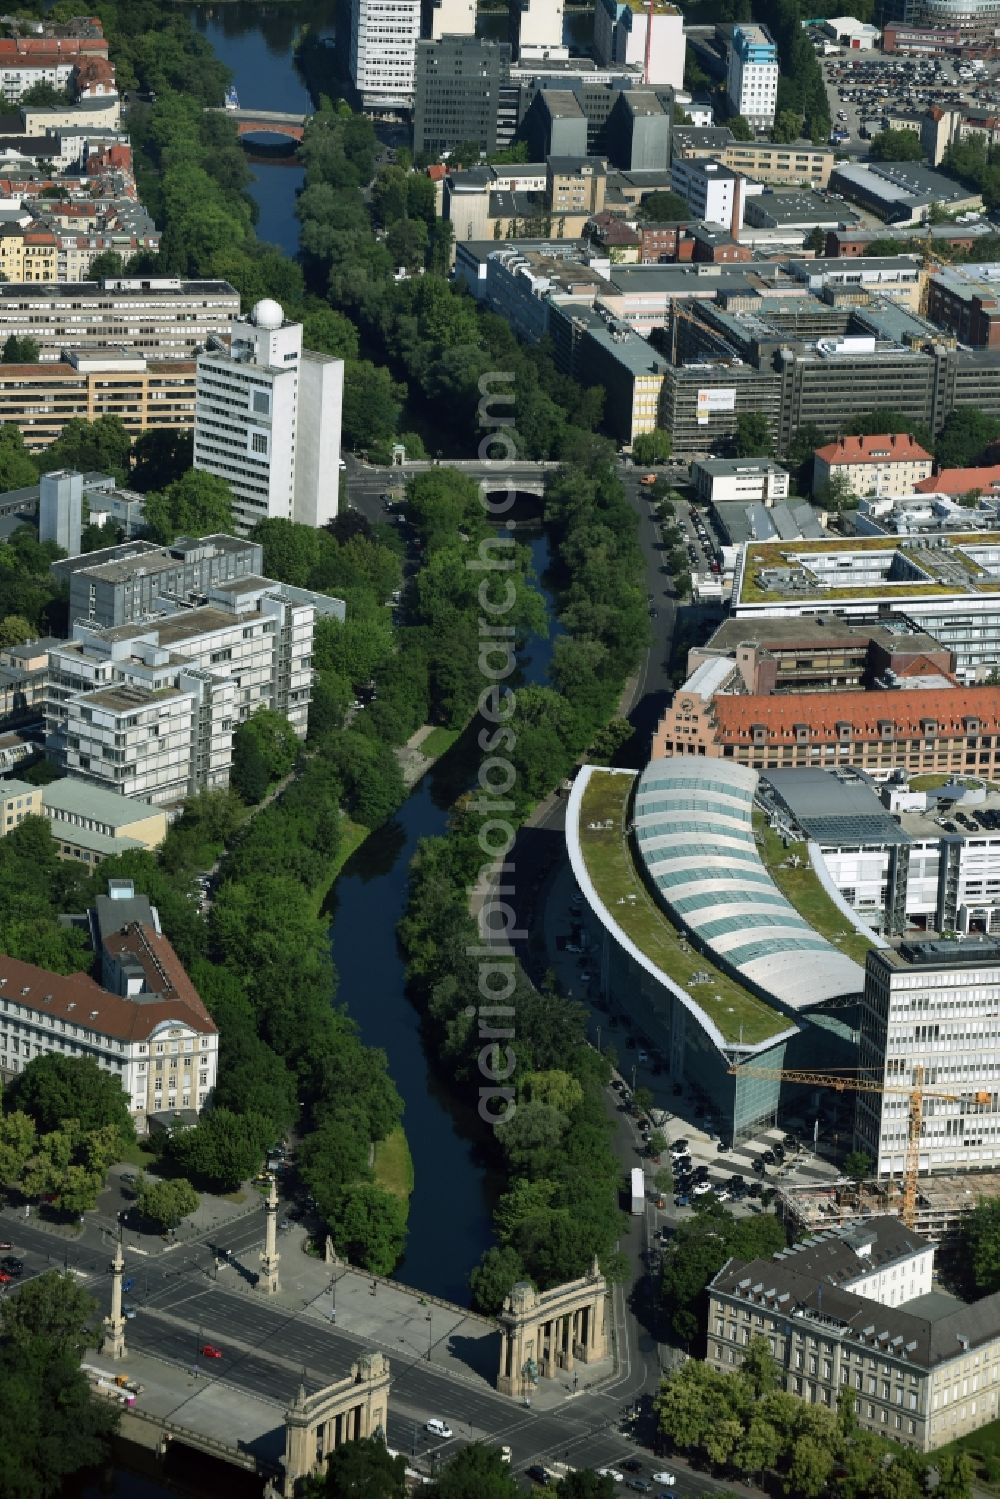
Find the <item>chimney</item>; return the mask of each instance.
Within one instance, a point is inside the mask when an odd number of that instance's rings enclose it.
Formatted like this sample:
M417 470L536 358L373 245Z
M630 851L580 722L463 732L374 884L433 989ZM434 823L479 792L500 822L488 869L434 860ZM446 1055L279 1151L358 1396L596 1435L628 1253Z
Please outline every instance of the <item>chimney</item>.
M734 180L733 201L730 231L734 241L738 241L741 218L742 179L738 174Z

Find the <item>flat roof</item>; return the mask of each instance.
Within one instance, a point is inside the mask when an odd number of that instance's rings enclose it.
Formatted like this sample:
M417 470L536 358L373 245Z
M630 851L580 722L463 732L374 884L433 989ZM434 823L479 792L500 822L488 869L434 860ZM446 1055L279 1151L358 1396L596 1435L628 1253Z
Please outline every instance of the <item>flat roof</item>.
M864 971L811 926L778 888L762 860L754 836L752 809L759 778L756 771L736 763L707 762L684 757L652 761L641 774L635 798L633 822L639 857L666 907L713 953L717 961L794 1011L864 991Z
M762 778L775 792L778 800L808 838L825 847L851 847L867 844L881 846L910 844L911 840L884 806L868 779L846 767L829 770L817 767L766 770Z
M748 1053L763 1050L780 1038L793 1036L798 1028L793 1019L767 1003L719 967L705 954L695 949L664 907L656 903L635 865L624 829L629 800L637 778L635 773L585 766L576 777L567 808L566 837L574 874L595 915L626 952L683 1004L720 1049L741 1046Z
M43 804L48 812L82 815L96 819L115 827L123 827L163 813L161 808L140 799L130 798L71 777L67 776L44 786Z

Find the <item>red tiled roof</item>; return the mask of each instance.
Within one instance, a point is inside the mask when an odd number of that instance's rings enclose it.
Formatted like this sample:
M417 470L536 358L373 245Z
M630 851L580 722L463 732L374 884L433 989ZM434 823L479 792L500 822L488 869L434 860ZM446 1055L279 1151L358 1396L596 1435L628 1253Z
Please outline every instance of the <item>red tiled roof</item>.
M879 434L860 436L844 436L815 450L815 456L830 464L851 464L886 461L910 461L931 460L931 455L913 440L912 435L904 434Z
M914 489L924 493L940 493L950 495L963 495L975 489L987 492L993 489L1000 489L1000 464L988 467L977 467L945 469L917 483Z
M82 54L95 54L108 58L108 41L102 37L82 37L63 38L44 37L40 38L0 38L0 64L35 65L41 67L60 61L69 60Z
M882 723L891 722L894 738L919 737L927 720L935 721L937 737L965 736L967 719L978 719L983 734L1000 733L1000 688L985 686L970 688L895 690L863 692L803 693L786 696L716 695L712 707L718 743L751 743L755 725L766 728L769 743L797 743L796 727L806 725L811 742L839 741L839 725L850 724L852 740L882 740Z
M944 675L952 680L956 680L950 672L944 671L939 663L926 654L920 654L908 663L899 668L896 675L901 678L920 676L931 674L938 676Z

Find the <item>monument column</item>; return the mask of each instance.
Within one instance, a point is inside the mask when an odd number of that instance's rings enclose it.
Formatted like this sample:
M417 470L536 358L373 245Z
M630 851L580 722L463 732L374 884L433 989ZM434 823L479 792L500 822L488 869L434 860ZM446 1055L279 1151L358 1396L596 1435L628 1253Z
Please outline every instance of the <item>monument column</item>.
M101 1353L113 1359L122 1359L125 1355L125 1322L122 1310L122 1279L124 1264L122 1245L120 1237L116 1244L114 1257L111 1265L112 1277L112 1289L110 1315L104 1319Z
M279 1290L278 1268L280 1257L277 1250L277 1213L278 1203L275 1178L272 1174L266 1205L266 1222L265 1247L260 1256L262 1267L257 1286L266 1294L273 1294Z

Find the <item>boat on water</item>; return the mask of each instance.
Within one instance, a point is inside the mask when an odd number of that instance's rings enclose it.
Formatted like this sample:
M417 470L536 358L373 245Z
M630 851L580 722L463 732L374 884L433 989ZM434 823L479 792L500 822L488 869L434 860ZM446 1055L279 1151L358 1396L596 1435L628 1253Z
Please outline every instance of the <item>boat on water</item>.
M231 85L227 91L225 97L225 108L228 110L236 110L240 107L238 95L235 85Z

